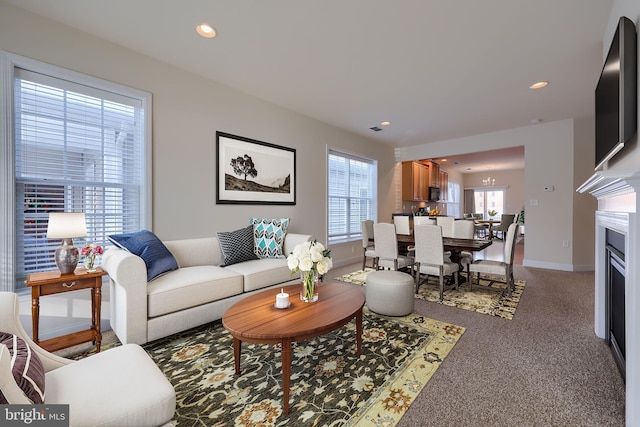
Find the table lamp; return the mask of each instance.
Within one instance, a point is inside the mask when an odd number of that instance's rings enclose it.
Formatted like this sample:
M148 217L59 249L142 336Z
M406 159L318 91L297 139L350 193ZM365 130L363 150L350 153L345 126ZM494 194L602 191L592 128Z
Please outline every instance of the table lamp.
M50 213L48 222L47 235L47 239L62 239L62 244L56 249L55 256L55 261L58 268L62 274L71 274L75 269L79 260L79 251L73 244L73 238L84 237L87 235L86 221L84 213L78 213L58 212L56 213Z

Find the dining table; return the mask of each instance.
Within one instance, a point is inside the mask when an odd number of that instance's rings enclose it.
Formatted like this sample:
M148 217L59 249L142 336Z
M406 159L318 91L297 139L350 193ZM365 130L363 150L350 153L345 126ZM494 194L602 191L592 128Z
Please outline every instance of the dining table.
M450 258L451 262L456 262L459 266L460 271L464 271L461 262L462 259L461 254L463 251L472 252L482 251L492 244L492 240L478 239L471 239L447 237L443 237L443 250L451 253ZM415 244L415 239L413 234L408 235L397 235L398 248L399 254L407 254L409 247L416 245ZM460 281L464 282L465 280L463 276L460 276Z
M474 220L476 224L488 224L488 239L491 240L493 239L493 225L501 223L501 220L487 219L476 219Z

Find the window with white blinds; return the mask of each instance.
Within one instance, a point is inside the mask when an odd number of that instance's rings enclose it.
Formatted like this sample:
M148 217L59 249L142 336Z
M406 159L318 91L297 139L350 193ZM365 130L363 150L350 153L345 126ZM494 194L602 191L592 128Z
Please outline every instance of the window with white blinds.
M450 180L449 179L448 184L447 214L448 216L452 216L458 218L463 216L460 211L460 201L461 197L460 192L460 183Z
M377 161L338 150L329 147L328 157L328 245L362 239L361 221L367 219L376 220L377 212Z
M15 197L15 290L23 289L27 275L34 272L55 269L54 253L60 241L46 239L49 212L85 212L88 236L84 239L73 239L78 248L86 242L108 246L107 235L117 233L136 231L146 226L147 174L145 124L146 99L125 94L119 85L116 92L105 89L110 83L101 81L100 88L85 85L16 67L13 76L14 171Z

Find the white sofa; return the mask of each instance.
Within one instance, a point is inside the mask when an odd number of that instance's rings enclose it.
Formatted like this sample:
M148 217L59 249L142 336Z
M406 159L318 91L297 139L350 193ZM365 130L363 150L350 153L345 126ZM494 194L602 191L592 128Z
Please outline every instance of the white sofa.
M267 289L298 282L300 277L292 276L285 258L268 258L246 261L222 267L223 257L217 237L167 241L163 242L176 259L179 268L147 282L146 266L141 258L120 248L110 248L103 256L102 267L109 275L110 288L111 326L122 344L133 343L142 344L222 318L225 311L236 302L249 295ZM298 243L311 240L311 235L287 233L284 240L283 253L288 255Z

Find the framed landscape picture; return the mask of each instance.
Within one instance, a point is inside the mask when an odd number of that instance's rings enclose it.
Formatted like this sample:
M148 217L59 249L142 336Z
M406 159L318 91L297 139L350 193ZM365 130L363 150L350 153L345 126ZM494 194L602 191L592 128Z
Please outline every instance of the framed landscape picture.
M296 149L289 148L217 131L216 138L217 173L216 178L216 203L221 204L269 204L296 205Z

